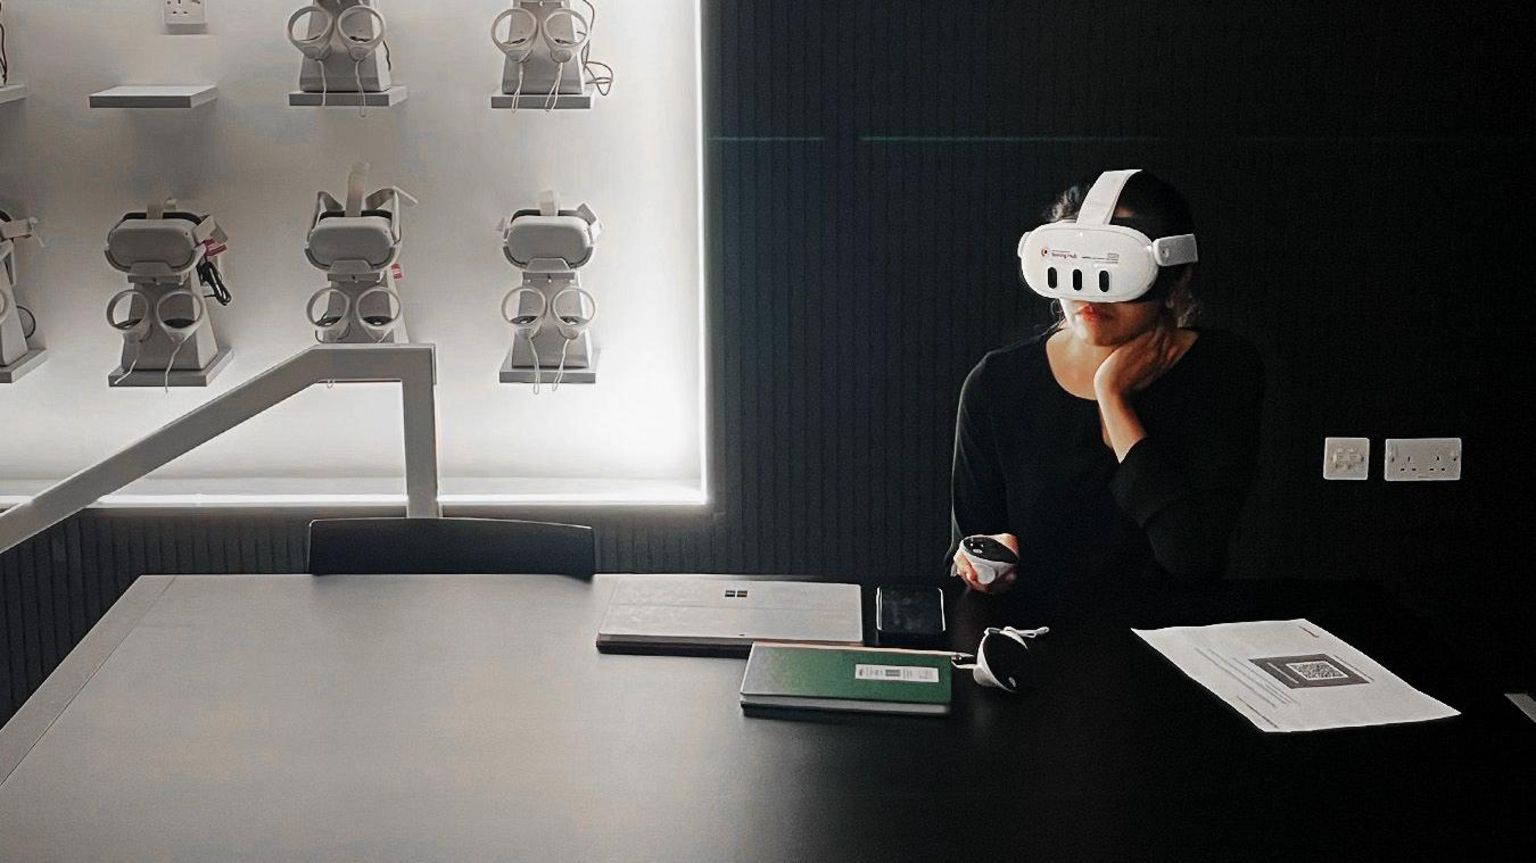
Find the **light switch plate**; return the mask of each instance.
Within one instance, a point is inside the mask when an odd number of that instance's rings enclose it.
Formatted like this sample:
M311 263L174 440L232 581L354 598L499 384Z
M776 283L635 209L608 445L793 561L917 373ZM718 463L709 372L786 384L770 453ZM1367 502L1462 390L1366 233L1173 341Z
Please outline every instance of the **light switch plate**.
M1367 480L1369 476L1370 438L1327 437L1325 441L1323 468L1323 476L1325 480Z
M1462 442L1460 438L1436 438L1394 439L1388 438L1385 443L1385 450L1383 474L1386 481L1453 481L1461 479L1462 457Z
M180 28L207 24L206 13L207 0L163 0L164 6L164 21L168 26Z

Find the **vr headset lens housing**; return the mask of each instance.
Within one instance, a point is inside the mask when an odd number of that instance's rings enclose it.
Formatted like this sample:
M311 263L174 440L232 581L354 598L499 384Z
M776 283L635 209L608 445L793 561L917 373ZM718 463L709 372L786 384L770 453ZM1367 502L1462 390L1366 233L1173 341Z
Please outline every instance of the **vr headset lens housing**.
M1198 250L1195 235L1185 234L1153 240L1136 228L1109 224L1126 181L1137 170L1104 172L1087 195L1075 220L1045 224L1023 235L1017 249L1023 277L1033 291L1046 298L1102 303L1128 302L1149 298L1162 268L1198 261Z

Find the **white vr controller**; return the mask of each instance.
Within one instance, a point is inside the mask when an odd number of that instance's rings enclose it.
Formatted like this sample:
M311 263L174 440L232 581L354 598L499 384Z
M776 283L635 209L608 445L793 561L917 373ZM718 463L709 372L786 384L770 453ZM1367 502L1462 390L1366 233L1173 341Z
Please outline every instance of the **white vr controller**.
M591 28L588 18L569 8L556 9L548 13L541 26L539 18L530 10L520 7L512 7L499 14L493 22L492 37L496 46L514 62L526 63L531 55L536 38L542 37L554 62L562 65L573 61L590 40ZM552 22L570 19L570 36L562 35ZM500 36L502 22L510 22L506 39Z
M504 297L501 308L503 319L514 328L514 337L526 339L534 358L535 368L534 393L540 393L542 372L533 340L541 333L546 320L552 321L564 339L564 350L553 388L557 391L564 378L565 354L571 344L589 330L597 314L596 298L584 288L568 287L556 293L552 299L546 300L544 293L534 288L520 287L512 290ZM523 311L522 301L525 296L534 299L536 312Z
M962 540L959 547L960 553L975 571L978 583L982 585L989 585L1006 577L1016 570L1019 560L1017 554L997 540L985 535L973 535Z
M347 293L335 287L322 288L312 295L306 307L307 317L316 330L317 341L324 343L337 341L344 337L354 322L367 332L375 343L381 343L398 328L403 317L403 302L397 291L389 287L380 285L365 290L359 294L355 304ZM366 314L363 310L375 295L384 298L384 308L380 311ZM331 302L339 299L341 306L340 312L331 312Z
M162 294L158 301L151 304L148 294L138 289L129 289L117 293L108 303L106 313L107 323L135 347L132 359L122 375L112 382L115 387L133 373L142 354L143 344L149 339L154 327L158 327L175 346L164 370L167 388L175 360L181 350L207 318L207 304L203 297L189 289L178 289ZM172 316L168 313L169 306L175 301L184 301L190 311L190 317Z
M350 7L335 15L319 5L310 5L297 10L290 18L287 27L289 42L308 58L321 62L332 54L336 37L340 36L346 52L354 62L361 62L381 46L386 36L387 24L381 13L373 7L361 5ZM323 26L311 36L298 36L294 30L299 23L310 16L319 16ZM371 35L356 26L360 19L367 19L374 24Z
M497 15L491 26L492 41L517 69L517 84L509 95L522 98L527 67L534 59L534 50L541 40L555 68L551 86L544 96L544 110L549 111L559 106L561 84L568 64L579 64L583 85L590 82L605 96L612 84L612 70L607 65L590 59L589 51L596 18L596 7L590 2L586 2L591 14L586 15L567 7L549 9L548 5L527 0L516 0L516 4ZM606 75L593 74L593 66L606 70ZM539 5L542 11L535 13L528 5ZM519 100L513 99L512 108L517 111ZM504 23L506 35L502 36Z
M367 115L367 95L364 91L362 69L363 63L383 45L387 34L387 22L380 12L371 6L359 5L348 7L336 15L319 5L310 5L297 10L290 18L287 25L287 35L289 42L307 58L318 63L321 80L321 106L326 107L330 89L326 77L325 61L332 55L338 38L354 66L361 116ZM322 25L308 35L299 35L295 29L301 22L317 17Z

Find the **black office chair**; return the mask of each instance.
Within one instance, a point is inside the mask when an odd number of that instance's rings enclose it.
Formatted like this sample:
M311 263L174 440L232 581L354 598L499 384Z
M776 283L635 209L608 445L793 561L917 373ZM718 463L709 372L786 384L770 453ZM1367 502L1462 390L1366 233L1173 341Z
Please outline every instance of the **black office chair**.
M508 520L456 518L348 518L312 520L309 530L308 571L315 576L346 574L443 574L464 573L487 574L556 574L590 578L595 570L595 540L591 526Z

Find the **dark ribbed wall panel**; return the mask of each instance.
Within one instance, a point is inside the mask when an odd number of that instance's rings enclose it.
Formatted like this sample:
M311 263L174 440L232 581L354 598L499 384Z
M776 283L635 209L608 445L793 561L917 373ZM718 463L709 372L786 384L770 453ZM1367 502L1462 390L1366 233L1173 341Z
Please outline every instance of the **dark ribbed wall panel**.
M982 352L1030 333L1049 312L1017 283L1013 246L1063 183L1108 168L1145 166L1184 189L1200 222L1205 323L1244 333L1262 348L1271 375L1260 477L1238 535L1237 575L1382 579L1457 645L1497 675L1531 679L1531 469L1524 456L1531 298L1522 278L1504 268L1529 245L1533 104L1529 5L1501 12L1384 3L1102 3L983 0L948 6L911 0L708 0L712 415L716 511L705 516L593 513L602 570L803 572L903 580L932 576L946 542L949 455L957 387ZM0 718L7 717L136 576L148 572L277 572L302 570L305 514L206 517L89 513L0 558ZM1397 436L1459 435L1466 440L1466 481L1456 484L1323 483L1319 472L1324 435Z

